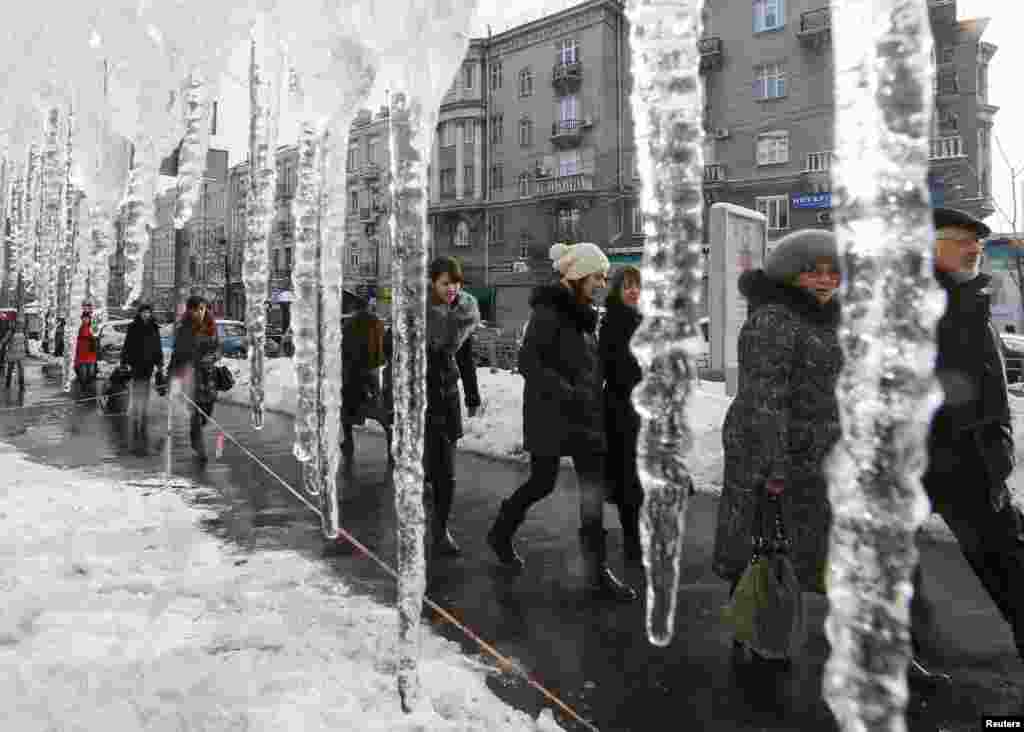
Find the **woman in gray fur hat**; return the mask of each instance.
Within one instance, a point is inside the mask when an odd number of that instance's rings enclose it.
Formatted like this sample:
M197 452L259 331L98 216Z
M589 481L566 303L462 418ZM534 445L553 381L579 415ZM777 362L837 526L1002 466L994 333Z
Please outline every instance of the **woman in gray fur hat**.
M739 279L739 289L749 302L749 313L738 340L739 372L738 390L723 423L724 469L723 491L718 513L713 562L715 572L735 587L750 559L756 507L765 494L779 498L797 576L806 591L822 592L831 513L823 462L841 434L835 388L843 360L837 333L839 306L835 296L840 280L836 240L830 231L804 229L782 238L766 259L764 268L745 272ZM735 651L746 651L738 643Z

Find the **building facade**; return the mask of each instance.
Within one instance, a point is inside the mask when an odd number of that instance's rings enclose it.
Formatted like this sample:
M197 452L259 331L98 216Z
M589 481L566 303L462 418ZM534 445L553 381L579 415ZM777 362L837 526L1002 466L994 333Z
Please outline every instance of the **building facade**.
M767 217L770 240L795 229L832 226L830 170L834 160L834 72L831 39L831 14L824 0L756 0L751 3L716 3L708 5L704 37L700 41L701 66L705 84L705 205L723 201L758 210ZM990 189L992 119L997 109L987 102L987 68L996 47L980 41L987 20L956 21L956 0L929 0L937 66L934 126L931 147L929 183L934 203L960 208L982 218L993 214Z
M228 280L226 224L227 220L228 154L226 150L209 149L207 156L206 167L203 174L199 199L193 209L193 215L184 228L184 245L187 249L187 271L185 278L190 294L200 294L209 301L212 314L217 317L224 317L226 312Z
M176 236L174 226L174 210L177 198L175 189L171 188L156 195L154 206L154 224L151 234L148 277L144 278L149 282L149 290L144 289L143 298L152 304L156 312L173 313L175 309L175 292Z
M227 314L230 319L244 320L245 310L245 294L243 274L244 256L247 238L247 218L246 213L248 189L250 182L248 162L241 162L230 168L228 172L226 233L229 269L228 279L229 291Z

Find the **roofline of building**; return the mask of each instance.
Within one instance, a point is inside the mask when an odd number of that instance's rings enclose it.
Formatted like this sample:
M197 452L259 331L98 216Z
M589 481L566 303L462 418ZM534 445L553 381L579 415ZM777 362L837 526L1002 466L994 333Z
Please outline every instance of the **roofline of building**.
M565 9L519 25L500 32L489 37L474 38L470 41L483 43L503 41L545 26L580 13L580 12L602 6L608 6L621 13L623 12L623 0L585 0Z

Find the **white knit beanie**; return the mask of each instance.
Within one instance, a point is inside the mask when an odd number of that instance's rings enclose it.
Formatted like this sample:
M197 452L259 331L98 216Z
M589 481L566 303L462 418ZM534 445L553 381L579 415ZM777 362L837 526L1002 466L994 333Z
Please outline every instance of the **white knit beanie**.
M562 243L556 243L549 249L549 256L553 262L553 269L559 271L562 277L571 280L582 279L592 274L599 273L607 273L610 268L610 263L606 255L596 244L588 242L581 242L574 245L569 245Z

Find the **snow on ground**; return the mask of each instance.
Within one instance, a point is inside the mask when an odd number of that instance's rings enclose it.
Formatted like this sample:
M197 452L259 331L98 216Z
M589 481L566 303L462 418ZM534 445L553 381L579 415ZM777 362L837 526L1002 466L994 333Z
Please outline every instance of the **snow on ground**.
M396 610L352 593L319 565L290 550L242 553L205 534L197 523L207 513L191 507L159 478L140 485L36 465L0 443L0 470L7 477L0 487L0 586L5 600L0 615L0 677L4 678L4 730L191 730L370 731L433 730L526 731L559 729L546 709L537 722L501 702L485 685L486 668L461 654L457 645L424 628L421 676L429 702L413 716L401 713L394 679Z

